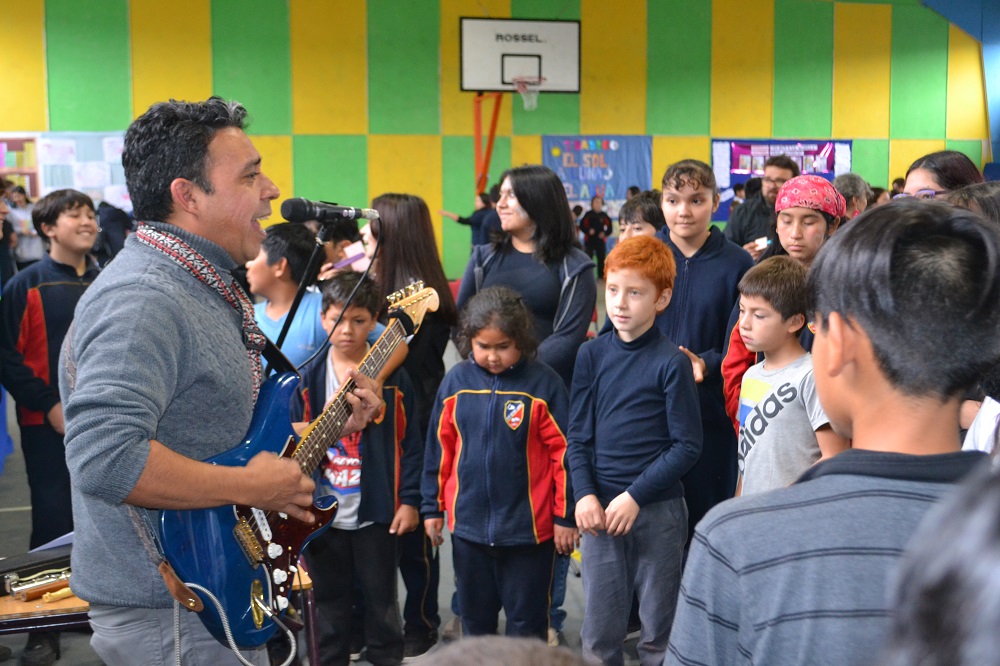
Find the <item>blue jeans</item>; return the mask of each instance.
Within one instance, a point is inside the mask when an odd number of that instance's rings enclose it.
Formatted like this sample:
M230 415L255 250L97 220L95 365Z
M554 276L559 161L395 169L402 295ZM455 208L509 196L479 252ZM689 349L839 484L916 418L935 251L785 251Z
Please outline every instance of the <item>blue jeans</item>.
M660 665L663 661L675 611L681 575L682 558L687 536L687 509L683 498L653 503L642 507L630 533L619 537L611 537L604 533L582 536L582 575L586 612L581 631L584 656L599 661L606 666L621 666L624 660L623 647L634 592L638 596L641 631L637 648L642 666Z

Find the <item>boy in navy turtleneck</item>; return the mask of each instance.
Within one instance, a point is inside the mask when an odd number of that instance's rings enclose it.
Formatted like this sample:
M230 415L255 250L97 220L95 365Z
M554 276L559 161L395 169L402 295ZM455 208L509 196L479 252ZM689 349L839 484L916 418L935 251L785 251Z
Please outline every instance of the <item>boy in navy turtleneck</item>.
M676 603L684 547L687 536L687 513L681 479L697 461L703 447L699 400L690 359L653 324L670 301L676 269L672 253L662 242L650 237L635 237L618 244L606 261L606 305L613 329L581 347L574 367L568 453L576 504L575 517L585 543L582 567L586 612L581 634L585 654L607 664L623 664L622 643L626 634L633 592L639 597L641 629L638 648L642 664L658 664L663 660Z

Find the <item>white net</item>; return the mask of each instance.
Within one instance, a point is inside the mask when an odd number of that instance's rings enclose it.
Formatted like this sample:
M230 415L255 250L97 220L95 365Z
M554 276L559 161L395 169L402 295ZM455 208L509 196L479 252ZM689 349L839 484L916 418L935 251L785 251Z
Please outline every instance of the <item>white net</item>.
M524 109L528 111L537 109L540 87L545 81L545 77L517 77L512 80L516 90L522 98Z

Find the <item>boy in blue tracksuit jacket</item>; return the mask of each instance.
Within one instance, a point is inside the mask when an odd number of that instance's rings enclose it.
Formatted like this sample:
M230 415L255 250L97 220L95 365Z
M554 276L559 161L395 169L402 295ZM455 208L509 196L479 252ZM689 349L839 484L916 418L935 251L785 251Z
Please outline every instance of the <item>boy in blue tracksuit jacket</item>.
M330 528L309 543L305 553L314 586L319 622L319 641L325 664L349 664L354 583L356 579L365 601L364 628L368 661L374 664L397 664L402 661L404 645L396 577L397 537L418 527L423 444L415 417L415 392L407 373L401 367L388 376L383 385L384 412L362 431L338 440L330 447L320 469L317 494L332 494L340 503ZM348 368L357 366L367 353L367 337L374 329L381 301L375 282L355 272L344 272L323 283L323 327L333 332L328 351L301 368L304 402L301 420L293 407L293 420L311 421L322 413L329 399L335 395ZM359 285L350 306L343 308L355 285Z
M656 326L692 359L697 380L704 441L701 458L682 481L689 513L689 537L697 523L714 505L733 496L737 481L737 438L725 410L721 366L730 314L739 297L738 284L744 273L754 265L749 253L726 238L724 234L710 224L712 211L718 206L719 197L713 172L707 164L694 160L684 160L668 167L663 179L662 205L667 224L656 234L673 252L677 270L670 306L656 319Z
M473 353L470 358L451 368L438 391L428 433L422 489L425 527L434 544L441 544L442 516L447 511L454 552L458 595L464 632L470 635L496 634L500 608L505 609L507 635L547 638L549 614L549 584L553 574L554 550L566 555L575 547L576 538L563 428L568 410L566 390L560 377L551 368L531 358L535 348L531 320L520 296L504 286L485 289L471 300L463 315L460 350Z
M3 382L17 403L17 416L31 493L32 523L30 547L35 548L73 530L69 474L65 459L61 402L58 391L59 354L80 297L97 276L99 269L88 256L97 237L98 231L93 203L89 196L75 190L55 190L35 204L33 220L38 233L47 240L49 251L45 257L16 274L3 288L2 307L5 345L12 345L4 351Z

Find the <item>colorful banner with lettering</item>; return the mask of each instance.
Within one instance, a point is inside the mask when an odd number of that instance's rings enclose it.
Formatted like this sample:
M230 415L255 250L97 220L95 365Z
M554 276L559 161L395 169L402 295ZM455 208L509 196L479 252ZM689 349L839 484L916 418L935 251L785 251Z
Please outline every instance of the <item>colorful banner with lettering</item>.
M592 197L601 196L605 201L605 211L613 218L617 219L619 207L625 202L628 187L635 185L644 191L652 181L652 140L651 136L619 135L603 135L569 136L547 135L543 137L543 163L555 171L563 183L571 206L579 204L588 211Z
M714 221L727 221L734 194L732 186L763 175L764 165L769 157L785 154L797 163L801 172L820 176L831 180L837 175L851 171L852 160L852 141L811 140L764 140L712 139L712 164L720 194L720 206L713 216Z

